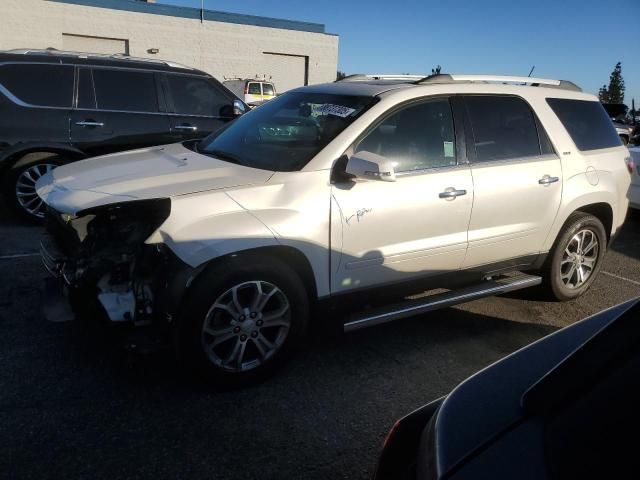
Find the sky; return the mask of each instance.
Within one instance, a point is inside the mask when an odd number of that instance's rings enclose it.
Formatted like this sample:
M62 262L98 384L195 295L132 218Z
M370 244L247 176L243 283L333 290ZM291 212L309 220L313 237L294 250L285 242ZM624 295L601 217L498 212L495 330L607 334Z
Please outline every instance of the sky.
M360 0L325 0L317 2L306 0L205 0L205 8L209 9L320 23L326 24L326 32L340 35L338 69L347 73L394 73L429 74L434 66L441 65L443 73L526 75L535 64L533 76L574 81L585 90L596 94L601 85L609 83L609 76L617 61L622 62L622 71L626 86L625 103L630 106L634 96L640 110L640 0L401 0L380 2ZM200 8L200 0L158 0L158 2Z

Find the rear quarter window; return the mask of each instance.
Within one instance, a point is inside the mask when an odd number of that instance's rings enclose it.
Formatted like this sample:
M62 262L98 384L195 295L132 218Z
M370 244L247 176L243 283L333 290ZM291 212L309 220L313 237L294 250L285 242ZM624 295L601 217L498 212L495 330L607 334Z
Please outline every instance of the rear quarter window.
M620 146L621 142L615 130L611 121L602 105L596 101L591 101L555 98L548 98L547 102L558 117L580 151L586 151Z
M32 105L50 107L71 107L73 95L74 67L70 66L42 64L8 64L0 67L0 84L9 93L21 101Z

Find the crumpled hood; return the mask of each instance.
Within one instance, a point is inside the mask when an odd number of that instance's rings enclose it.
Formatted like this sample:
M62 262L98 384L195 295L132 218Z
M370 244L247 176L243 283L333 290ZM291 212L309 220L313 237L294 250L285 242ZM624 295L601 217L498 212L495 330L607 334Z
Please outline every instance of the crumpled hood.
M36 186L39 196L50 206L61 212L74 214L85 209L102 205L143 199L164 198L209 190L229 188L266 182L272 176L273 172L241 166L196 153L186 148L180 143L125 152L88 159L60 167L39 179Z

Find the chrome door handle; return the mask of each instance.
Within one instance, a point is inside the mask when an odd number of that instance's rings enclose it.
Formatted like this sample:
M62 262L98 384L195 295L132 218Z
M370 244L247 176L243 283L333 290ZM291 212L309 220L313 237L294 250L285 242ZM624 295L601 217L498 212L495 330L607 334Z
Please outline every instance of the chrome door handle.
M553 177L548 175L544 175L538 182L539 184L544 185L549 185L553 183L555 183L559 181L559 177Z
M77 126L90 127L103 127L104 123L103 122L85 121L80 121L75 123Z
M465 190L459 190L452 187L448 187L450 188L445 189L445 191L439 194L439 198L448 199L453 199L459 196L461 196L466 195L467 191Z
M187 125L178 125L173 127L176 130L195 131L197 131L198 127L197 126Z

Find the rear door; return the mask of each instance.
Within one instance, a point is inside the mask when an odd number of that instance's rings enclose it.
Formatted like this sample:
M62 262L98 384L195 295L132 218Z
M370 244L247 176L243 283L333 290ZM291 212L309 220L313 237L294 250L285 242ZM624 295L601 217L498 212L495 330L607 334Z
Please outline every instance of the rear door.
M228 90L209 77L168 73L162 75L164 87L166 94L172 136L175 141L183 141L196 138L202 138L221 127L232 119L234 97Z
M474 187L474 202L469 228L469 246L463 267L482 265L539 254L556 217L560 204L563 184L561 163L550 142L545 130L526 101L518 96L476 95L464 97L470 128L469 151L472 162L471 170Z
M264 100L268 100L272 99L276 96L275 87L272 83L263 83L262 86L263 98Z
M262 87L261 82L255 81L249 81L247 84L245 96L245 103L250 104L254 102L259 102L263 100Z
M78 83L76 106L71 115L71 140L74 145L91 156L155 145L171 143L172 139L167 116L161 109L158 84L154 73L146 71L96 67L90 68L78 67L77 76Z

